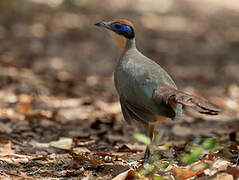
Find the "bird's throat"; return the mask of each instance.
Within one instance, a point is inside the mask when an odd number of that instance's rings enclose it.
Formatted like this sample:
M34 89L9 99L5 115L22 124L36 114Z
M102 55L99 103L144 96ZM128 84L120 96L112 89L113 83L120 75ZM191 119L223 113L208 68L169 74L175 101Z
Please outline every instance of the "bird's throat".
M126 38L115 33L109 30L108 31L108 32L115 41L117 45L118 49L120 53L124 52L127 48L130 40L126 39Z

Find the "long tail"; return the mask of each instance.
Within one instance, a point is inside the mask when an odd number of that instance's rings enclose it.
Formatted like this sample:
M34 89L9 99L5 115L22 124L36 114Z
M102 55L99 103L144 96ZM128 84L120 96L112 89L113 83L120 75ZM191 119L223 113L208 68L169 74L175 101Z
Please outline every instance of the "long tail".
M211 115L217 115L220 111L220 110L217 106L213 104L208 101L202 99L185 93L172 88L167 86L165 87L158 88L154 91L153 98L157 103L163 103L170 104L170 100L172 103L181 104L187 106L196 110L201 113Z

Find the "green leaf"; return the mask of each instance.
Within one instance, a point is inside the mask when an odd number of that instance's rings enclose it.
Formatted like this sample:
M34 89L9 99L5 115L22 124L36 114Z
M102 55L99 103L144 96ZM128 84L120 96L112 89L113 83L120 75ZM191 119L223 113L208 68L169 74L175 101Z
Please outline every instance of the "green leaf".
M202 152L202 149L199 147L193 147L191 148L191 152L190 154L186 154L186 153L182 155L182 156L181 160L185 163L187 164L191 164L197 161L199 158Z
M151 141L150 138L142 134L138 133L136 133L135 135L134 133L134 138L139 141L143 143L148 147L152 146L151 145Z
M171 141L167 142L164 144L164 147L168 149L173 146L173 142L169 142Z
M169 180L163 177L154 176L153 180Z
M210 168L209 164L205 163L201 163L199 164L198 164L192 167L193 172L194 171L198 171L202 169L206 169Z
M160 166L160 167L164 169L168 167L169 166L169 162L165 161L161 161Z
M209 139L205 139L202 144L202 147L206 150L214 151L215 150L220 148L220 144L219 143L220 139L218 138L207 138Z

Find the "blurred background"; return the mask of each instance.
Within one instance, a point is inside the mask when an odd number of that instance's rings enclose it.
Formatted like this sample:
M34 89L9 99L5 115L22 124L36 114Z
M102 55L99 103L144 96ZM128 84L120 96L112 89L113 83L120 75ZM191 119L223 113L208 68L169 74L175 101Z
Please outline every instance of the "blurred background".
M1 66L13 66L17 68L28 68L37 73L42 73L52 71L65 74L87 76L111 76L117 57L117 52L115 45L105 33L93 26L94 23L103 20L109 20L119 18L124 18L133 22L136 26L137 44L139 50L152 59L153 59L167 69L176 81L178 85L183 87L187 85L198 86L199 82L207 86L222 84L235 83L239 81L238 65L239 49L239 5L236 0L232 0L228 2L221 0L192 1L188 0L163 0L159 1L149 0L135 0L131 1L123 0L119 1L115 0L104 0L100 1L94 0L7 0L1 0L0 5L0 58Z

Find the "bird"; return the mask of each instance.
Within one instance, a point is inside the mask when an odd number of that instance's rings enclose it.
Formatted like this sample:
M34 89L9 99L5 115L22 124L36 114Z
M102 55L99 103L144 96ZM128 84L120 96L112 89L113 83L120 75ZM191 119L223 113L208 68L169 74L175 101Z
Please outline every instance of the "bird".
M177 87L170 75L157 63L144 55L136 48L135 37L135 27L131 22L125 19L115 19L117 20L105 21L101 21L95 24L97 26L105 29L115 41L118 47L119 55L114 73L114 81L116 89L118 93L122 112L124 119L130 124L134 126L136 125L141 127L142 132L152 140L155 129L155 126L163 122L168 119L176 120L181 119L182 113L182 106L187 106L196 110L200 113L210 115L216 115L220 112L220 108L212 103L204 99L190 95L177 89ZM144 159L149 159L152 153L150 151L149 147L147 147L144 155Z

